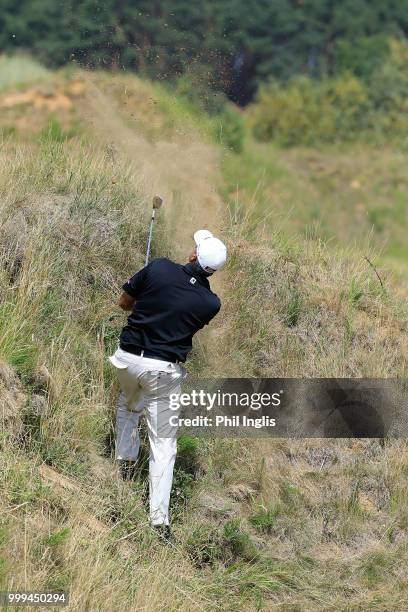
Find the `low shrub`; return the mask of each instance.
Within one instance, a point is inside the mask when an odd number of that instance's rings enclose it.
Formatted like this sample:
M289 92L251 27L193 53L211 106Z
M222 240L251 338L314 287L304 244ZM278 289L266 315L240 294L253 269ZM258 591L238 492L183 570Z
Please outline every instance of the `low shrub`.
M296 77L285 88L274 81L260 90L258 101L250 112L250 121L255 137L261 141L275 140L284 145L306 144L311 145L317 142L330 142L350 139L357 131L367 127L366 120L369 107L369 95L364 85L355 77L348 73L339 78L316 82L307 77Z
M408 44L391 38L384 47L383 41L379 43L381 52L374 62L370 58L365 68L360 72L350 59L351 50L349 46L339 49L339 65L345 69L339 76L318 80L304 76L296 77L286 84L274 81L260 88L258 99L249 110L249 122L255 136L259 140L265 142L273 140L284 146L300 144L312 145L317 143L355 140L358 135L373 137L399 137L407 131L408 61ZM372 40L362 45L360 52L366 55L373 44Z

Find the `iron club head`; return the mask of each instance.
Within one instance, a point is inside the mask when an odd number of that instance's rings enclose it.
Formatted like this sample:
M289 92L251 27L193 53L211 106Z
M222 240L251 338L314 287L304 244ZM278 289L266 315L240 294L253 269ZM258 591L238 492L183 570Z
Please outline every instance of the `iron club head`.
M161 206L163 202L163 199L159 196L157 195L153 197L153 209L159 209Z

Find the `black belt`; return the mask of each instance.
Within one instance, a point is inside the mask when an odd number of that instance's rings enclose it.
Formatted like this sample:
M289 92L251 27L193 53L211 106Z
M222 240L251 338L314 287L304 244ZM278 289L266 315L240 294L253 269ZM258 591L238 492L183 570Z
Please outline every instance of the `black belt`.
M139 356L157 360L166 361L170 363L177 364L181 363L179 359L173 360L169 359L151 351L147 349L134 349L129 347L121 349L132 354Z

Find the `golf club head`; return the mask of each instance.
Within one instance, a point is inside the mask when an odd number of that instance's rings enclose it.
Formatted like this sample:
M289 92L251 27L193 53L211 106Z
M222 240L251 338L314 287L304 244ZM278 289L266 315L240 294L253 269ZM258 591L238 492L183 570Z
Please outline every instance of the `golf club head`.
M159 196L157 195L153 197L153 209L159 209L161 206L163 202L163 199Z

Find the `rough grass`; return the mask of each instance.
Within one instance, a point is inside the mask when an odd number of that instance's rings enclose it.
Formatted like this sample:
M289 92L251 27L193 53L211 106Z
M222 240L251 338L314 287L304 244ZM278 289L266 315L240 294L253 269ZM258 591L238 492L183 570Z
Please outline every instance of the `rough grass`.
M345 250L330 248L320 243L304 243L300 250L299 243L280 243L276 236L270 244L238 245L231 261L235 290L233 296L227 307L231 318L229 345L234 353L230 363L235 375L246 371L248 375L276 377L405 377L407 372L407 305L392 293L386 294L362 255L353 249Z
M224 159L225 187L230 203L230 262L234 287L228 304L231 336L226 342L234 352L234 359L229 361L234 376L245 371L255 376L286 377L405 377L407 372L408 317L405 286L396 273L403 260L394 269L384 266L384 256L378 255L378 237L368 236L369 226L366 217L380 199L387 203L388 214L384 216L384 230L390 237L390 245L402 240L407 223L402 208L395 205L396 189L401 196L404 186L402 168L404 153L387 150L368 156L368 151L356 145L355 150L323 152L308 149L280 152L272 147L250 148L239 158L230 155ZM368 202L361 223L355 215L355 191ZM332 236L322 231L322 224L330 225ZM300 227L311 229L300 233Z
M152 184L167 193L170 225L162 225L155 237L156 253L165 253L169 247L182 254L195 224L222 221L213 187L219 157L198 141L188 148L176 130L168 129L169 142L148 142L132 126L130 110L117 105L124 90L106 76L96 106L85 95L73 101L82 125L80 136L55 137L55 131L43 131L50 119L47 108L37 112L38 121L29 132L10 133L0 150L0 385L1 414L0 589L67 589L71 594L70 610L261 610L405 610L407 606L406 554L407 548L406 441L302 440L181 440L172 502L176 545L163 548L147 525L145 444L140 476L131 484L120 481L112 461L112 416L117 387L104 358L115 345L123 319L113 306L121 283L142 261ZM232 259L218 282L226 307L214 327L216 337L200 338L191 369L197 373L208 372L208 363L221 367L219 372L252 375L404 375L405 314L391 288L385 295L375 276L352 250L338 251L314 242L284 239L277 231L267 242L257 242L254 216L237 207L223 233L230 242ZM31 105L9 111L7 121L20 123L35 114ZM69 112L61 111L60 126L69 126ZM182 217L180 232L165 230ZM144 98L142 114L153 112Z
M280 149L273 145L249 144L242 156L227 156L224 161L225 197L233 202L238 198L241 202L250 203L255 214L264 216L265 234L283 233L290 237L302 236L312 243L321 241L342 246L358 247L361 252L375 250L376 254L375 264L388 276L397 273L396 283L407 291L406 276L408 257L406 246L406 236L408 221L406 204L408 189L405 173L407 154L405 150L391 145L378 148L357 142L340 146L325 146L320 149L297 147L290 150Z

